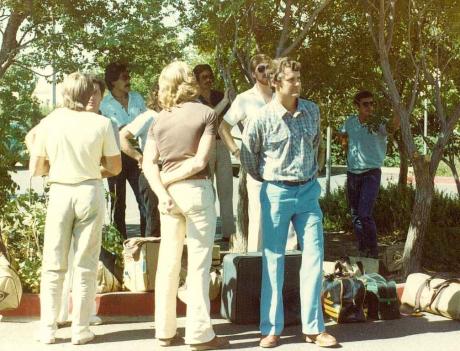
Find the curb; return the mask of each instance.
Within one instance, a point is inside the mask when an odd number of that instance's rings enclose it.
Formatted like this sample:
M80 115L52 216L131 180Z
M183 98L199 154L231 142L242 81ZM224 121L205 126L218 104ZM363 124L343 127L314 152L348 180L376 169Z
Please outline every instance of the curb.
M103 317L129 317L133 318L138 317L153 317L154 313L154 292L113 292L111 293L97 294L96 299L96 307L97 315ZM8 311L1 311L0 315L10 320L10 317L27 318L40 316L40 302L39 295L26 293L22 297L20 305L17 309ZM211 315L220 314L220 296L211 301ZM177 303L176 310L177 316L185 316L186 312L186 306L181 300L177 299ZM400 301L404 289L405 283L401 283L397 285L397 294Z

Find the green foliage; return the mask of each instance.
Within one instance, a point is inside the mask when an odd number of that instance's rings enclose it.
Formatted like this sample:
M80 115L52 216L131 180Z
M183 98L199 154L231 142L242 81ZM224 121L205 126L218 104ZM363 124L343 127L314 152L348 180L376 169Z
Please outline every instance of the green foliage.
M441 192L436 191L432 205L430 226L425 239L423 250L423 263L425 267L437 270L449 270L460 269L460 261L457 256L460 248L460 202L455 198ZM391 243L397 241L405 240L410 222L415 195L415 190L412 186L404 187L391 183L385 187L381 187L373 213L377 228L380 243ZM353 232L350 213L347 202L345 189L340 187L328 196L320 199L320 204L324 214L324 231L340 231Z
M37 100L32 95L36 82L33 74L28 70L18 67L13 67L4 75L0 89L0 198L0 209L7 200L7 194L14 192L17 186L13 182L8 172L14 170L14 165L18 162L26 165L28 159L23 141L26 133L42 117Z
M45 223L46 217L47 195L39 195L31 190L30 193L16 196L10 196L8 200L2 209L2 215L0 218L0 231L4 242L12 259L13 266L17 269L25 292L38 293L40 286L40 280ZM104 225L102 234L103 238L102 246L108 251L117 255L117 263L122 264L122 239L120 234L112 224Z
M0 227L4 242L12 259L13 265L18 269L18 273L22 283L24 291L36 293L39 292L40 280L40 271L42 258L43 244L43 237L46 214L46 198L35 193L31 192L30 194L23 194L16 197L10 197L2 209L2 215L0 219Z

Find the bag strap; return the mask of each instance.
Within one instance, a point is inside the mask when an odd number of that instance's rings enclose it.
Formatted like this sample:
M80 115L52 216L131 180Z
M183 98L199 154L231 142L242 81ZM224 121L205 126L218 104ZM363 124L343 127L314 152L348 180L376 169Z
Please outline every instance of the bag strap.
M424 308L421 307L421 296L423 291L427 286L429 289L431 281L432 280L435 278L432 276L431 276L425 280L419 287L417 291L415 299L415 303L413 311L416 313L418 313L424 311Z
M10 257L9 257L7 249L3 241L3 238L1 232L1 228L0 231L0 255L3 255L9 263L10 261Z
M432 288L434 292L429 303L426 307L433 309L432 305L436 299L438 299L435 305L434 310L438 312L439 313L438 307L441 299L440 298L443 293L452 283L456 283L460 284L460 279L458 278L452 278L440 283Z

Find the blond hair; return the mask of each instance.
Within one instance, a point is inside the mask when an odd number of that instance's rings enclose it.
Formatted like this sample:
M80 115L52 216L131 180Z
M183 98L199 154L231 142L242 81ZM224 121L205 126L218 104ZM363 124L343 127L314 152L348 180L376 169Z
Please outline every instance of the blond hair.
M63 98L63 106L68 108L72 110L80 111L84 110L90 99L94 91L94 86L91 78L79 72L74 72L65 77L63 84L62 94Z
M161 108L168 110L177 105L184 102L196 100L199 95L199 89L193 72L185 62L175 61L166 66L162 71L159 78L159 84L158 103Z

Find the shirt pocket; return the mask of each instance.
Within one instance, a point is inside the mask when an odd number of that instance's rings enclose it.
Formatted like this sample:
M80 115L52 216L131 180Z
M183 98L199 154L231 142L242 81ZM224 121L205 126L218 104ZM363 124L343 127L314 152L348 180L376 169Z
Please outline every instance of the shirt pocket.
M266 151L268 156L275 159L278 159L282 157L288 145L289 135L287 131L283 130L275 130L277 131L272 131L267 135L266 140Z

